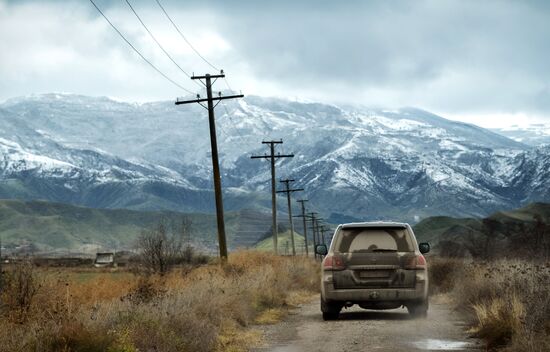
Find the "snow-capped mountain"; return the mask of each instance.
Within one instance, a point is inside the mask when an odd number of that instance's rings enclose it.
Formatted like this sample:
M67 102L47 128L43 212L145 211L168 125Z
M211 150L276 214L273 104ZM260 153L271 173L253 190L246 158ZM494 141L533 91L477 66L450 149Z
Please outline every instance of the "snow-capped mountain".
M269 206L269 163L250 159L250 155L267 153L263 139L284 139L284 144L277 147L280 153L295 153L295 158L278 160L278 177L293 177L307 192L295 196L310 198L310 205L335 221L349 217L361 219L394 218L413 220L436 214L459 216L484 215L498 209L513 208L529 202L550 200L549 147L534 148L479 127L447 120L419 109L384 110L299 102L270 98L249 97L217 107L217 128L226 205L230 209ZM173 101L136 104L118 102L110 99L61 94L47 94L9 100L0 105L0 152L2 156L0 197L53 198L41 190L55 179L55 200L98 207L112 207L212 211L210 145L206 112L199 106L175 106ZM87 192L93 194L83 202L78 197ZM63 200L66 193L74 196Z
M514 125L509 127L492 129L495 132L519 142L533 146L538 146L544 144L550 144L550 123L531 123L533 124L519 125Z

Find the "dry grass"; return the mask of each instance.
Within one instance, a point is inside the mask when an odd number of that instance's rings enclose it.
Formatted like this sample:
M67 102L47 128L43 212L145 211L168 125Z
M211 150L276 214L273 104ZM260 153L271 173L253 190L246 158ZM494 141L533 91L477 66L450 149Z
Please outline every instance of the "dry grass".
M83 280L81 273L42 270L35 272L35 282L39 287L23 320L17 315L8 299L15 293L4 291L2 302L7 302L1 311L0 332L0 351L180 351L240 351L260 342L259 333L246 327L256 322L273 323L285 314L286 308L302 301L318 290L318 264L304 258L279 257L264 253L250 252L239 252L231 255L227 264L223 266L212 264L194 268L175 270L164 276L137 276L127 273L112 273L107 271L97 275L86 275Z
M428 259L429 267L429 280L430 284L429 288L430 294L442 294L451 292L458 280L455 280L463 274L464 266L463 260L451 258L431 257Z
M436 258L430 261L430 267L433 287L432 292L449 292L457 309L467 313L472 317L471 333L486 340L488 349L502 348L511 351L550 351L550 263L543 264L521 260L502 259L489 262L466 262L455 259Z

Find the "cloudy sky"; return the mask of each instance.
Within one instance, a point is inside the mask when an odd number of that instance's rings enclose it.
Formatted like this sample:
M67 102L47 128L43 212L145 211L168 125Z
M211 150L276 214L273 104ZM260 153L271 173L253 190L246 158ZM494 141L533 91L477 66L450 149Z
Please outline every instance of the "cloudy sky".
M550 1L470 1L466 0L354 1L297 0L189 1L160 0L163 5L191 43L215 66L225 70L231 87L244 93L304 100L395 108L408 105L423 108L447 117L490 127L550 120ZM152 69L123 42L88 0L56 1L0 1L0 100L33 93L62 92L109 96L132 101L170 100L187 93L166 80ZM124 0L94 0L111 20L143 54L172 79L193 92L199 89L161 51L140 24ZM172 27L154 0L129 0L150 30L184 70L201 74L214 71L195 54ZM220 81L218 89L226 86Z

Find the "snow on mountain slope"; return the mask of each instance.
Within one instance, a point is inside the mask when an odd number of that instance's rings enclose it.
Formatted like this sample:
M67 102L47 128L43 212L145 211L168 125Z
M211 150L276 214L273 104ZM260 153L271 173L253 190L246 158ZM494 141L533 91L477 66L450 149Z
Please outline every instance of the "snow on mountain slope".
M550 123L531 123L533 124L516 125L505 128L492 129L492 131L512 139L519 142L534 146L538 146L544 144L550 144Z
M429 215L485 215L497 209L517 207L533 198L548 198L550 186L547 176L549 150L543 149L533 150L526 145L473 125L451 121L422 110L411 108L388 110L299 102L254 96L217 106L217 130L224 188L239 189L239 198L230 193L228 203L234 208L256 206L253 194L266 194L266 207L270 176L268 163L249 159L250 155L268 153L262 139L284 139L284 144L276 147L279 153L295 153L295 158L278 160L278 176L295 178L305 188L311 204L327 216L353 216L359 218L389 218L414 219ZM201 193L201 209L210 207L211 171L207 115L200 106L175 106L172 101L135 104L114 101L107 98L72 95L47 94L9 100L0 106L0 137L17 144L29 155L1 148L4 158L28 159L30 154L49 158L85 169L117 171L115 177L158 182L169 188L175 183L182 194L190 190ZM175 207L182 202L194 206L176 193L157 192L154 200L141 203L148 207Z
M53 174L58 174L61 178L64 173L76 167L68 163L50 158L46 156L33 154L22 149L20 145L14 142L1 138L0 139L0 155L2 159L0 162L1 167L0 170L3 174L10 174L24 171L40 169L45 172L49 172Z

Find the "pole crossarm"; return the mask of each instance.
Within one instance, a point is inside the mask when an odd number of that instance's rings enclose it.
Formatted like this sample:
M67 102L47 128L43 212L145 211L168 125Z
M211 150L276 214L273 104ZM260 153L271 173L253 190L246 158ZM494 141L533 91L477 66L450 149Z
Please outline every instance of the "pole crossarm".
M206 79L207 77L214 78L225 78L225 75L222 70L222 73L218 74L214 74L212 75L208 74L200 76L195 75L193 74L191 78L192 80L201 79Z
M304 190L303 188L297 188L299 189L294 189L284 190L276 191L276 193L289 193L301 191L305 191Z
M268 155L258 156L251 156L251 159L271 159L272 157L275 158L294 157L294 154L289 154L285 155L281 154L277 154L273 156Z
M229 99L242 98L245 96L241 94L237 95L222 96L214 97L210 98L212 99L206 98L200 98L189 100L176 100L175 105L187 104L196 103L200 103L207 102L211 100L213 101L217 101Z

